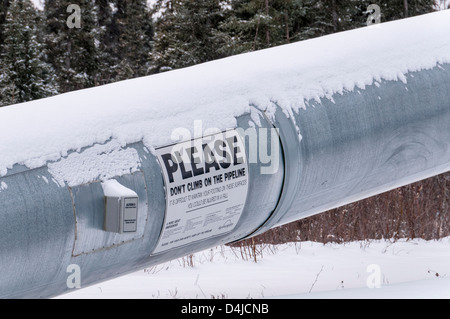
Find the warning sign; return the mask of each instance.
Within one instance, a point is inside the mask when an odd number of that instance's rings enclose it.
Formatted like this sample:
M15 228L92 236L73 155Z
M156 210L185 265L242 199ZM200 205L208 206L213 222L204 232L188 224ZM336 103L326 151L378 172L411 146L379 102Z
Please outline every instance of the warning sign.
M242 140L236 130L232 130L157 149L156 154L162 168L166 190L166 210L165 219L159 241L154 253L158 253L196 241L223 234L232 231L236 225L242 213L246 201L248 189L248 166L246 160L245 148Z

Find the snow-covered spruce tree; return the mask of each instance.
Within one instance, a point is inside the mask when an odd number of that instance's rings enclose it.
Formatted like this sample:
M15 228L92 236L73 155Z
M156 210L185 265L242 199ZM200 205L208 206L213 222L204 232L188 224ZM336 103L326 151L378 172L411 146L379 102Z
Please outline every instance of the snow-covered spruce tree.
M268 47L270 46L270 42L274 39L273 33L271 29L272 17L269 12L270 10L270 5L268 1L264 0L231 0L232 14L227 17L220 25L220 29L229 34L231 41L226 45L229 45L233 54L248 52Z
M148 6L146 0L117 0L114 5L115 11L113 14L112 37L110 40L114 44L112 47L112 55L116 63L115 68L115 76L114 80L123 80L147 75L151 72L152 50L153 26Z
M225 17L226 11L225 5L227 1L215 0L158 0L156 6L159 16L156 21L155 26L156 31L153 54L155 67L157 72L189 66L217 59L230 55L224 50L226 43L226 34L220 31L218 27Z
M1 50L1 46L4 40L3 37L3 25L5 21L7 12L8 10L10 0L0 0L0 48Z
M355 28L363 27L367 25L367 19L369 15L367 8L373 4L380 6L381 22L386 22L423 14L432 12L436 10L436 0L394 0L396 1L388 0L345 0L345 2L338 8L340 13L339 18L339 22L342 30L347 30Z
M115 56L115 52L117 44L117 29L115 24L114 15L116 8L114 4L116 0L95 0L96 8L98 12L97 17L97 21L99 28L98 36L99 40L98 44L99 56L99 72L97 76L97 81L99 85L107 84L115 81L116 65L118 64L118 60Z
M3 26L4 41L2 47L0 63L0 106L7 105L29 101L50 96L58 93L54 72L50 65L45 62L45 54L44 45L38 41L38 31L39 22L37 12L30 0L12 0L9 7Z
M307 39L325 34L327 28L333 28L332 19L326 15L321 1L311 0L230 0L232 12L220 26L220 29L228 34L231 41L228 44L233 52L233 54L247 52Z
M420 15L431 12L435 11L436 0L397 0L393 1L389 0L378 0L370 3L378 4L381 9L382 22L389 21ZM365 0L364 2L370 2L369 0Z
M81 10L80 18L80 29L75 26L66 24L69 18L75 11L68 11L69 5L73 4L73 0L45 0L44 12L46 19L46 42L49 53L49 60L55 69L58 76L58 80L61 91L65 92L94 86L98 84L99 73L102 69L102 57L99 47L101 35L103 31L99 26L97 20L97 10L94 2L90 0L79 0L77 3Z

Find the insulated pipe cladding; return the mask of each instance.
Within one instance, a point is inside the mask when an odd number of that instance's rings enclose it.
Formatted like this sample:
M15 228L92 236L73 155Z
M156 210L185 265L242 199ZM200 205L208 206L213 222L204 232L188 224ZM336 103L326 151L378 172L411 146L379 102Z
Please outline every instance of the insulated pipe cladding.
M447 171L450 165L450 91L447 86L450 81L450 64L440 68L417 72L409 80L409 93L401 82L391 82L366 88L362 93L353 92L334 97L334 102L323 100L323 104L308 108L289 118L278 107L273 122L260 112L254 125L255 116L245 114L237 118L237 129L157 149L151 154L141 142L125 146L137 151L143 160L139 170L104 182L99 181L65 188L53 182L48 166L31 170L17 166L0 179L5 187L0 193L0 297L50 297L70 291L68 280L74 264L81 273L81 284L85 286L208 248L258 234L278 225L299 219ZM114 218L110 231L105 230L105 218ZM115 205L111 209L116 215L108 217L109 201ZM121 207L124 215L131 210L131 217L118 216ZM301 127L301 140L296 128Z
M90 156L109 156L108 150L94 152L101 144L92 145L69 152L59 160L49 160L43 165L31 169L25 164L14 164L0 179L0 298L46 298L70 292L73 287L84 287L215 246L254 236L276 226L300 219L448 171L450 167L450 64L443 63L435 67L407 73L407 90L403 81L383 81L317 101L310 100L307 107L289 114L274 101L270 113L261 111L253 106L237 117L235 127L205 134L182 142L157 146L152 149L142 141L120 146L121 155L138 154L139 163L137 167L109 175L100 173L95 181L58 181L56 166L66 159L78 169L90 165Z

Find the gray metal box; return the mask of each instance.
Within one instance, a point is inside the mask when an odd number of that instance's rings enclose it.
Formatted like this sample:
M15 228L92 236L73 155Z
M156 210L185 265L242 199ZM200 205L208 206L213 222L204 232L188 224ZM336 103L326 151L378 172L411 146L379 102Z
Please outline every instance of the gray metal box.
M108 232L121 233L132 233L137 232L138 206L139 198L135 192L121 185L116 180L111 180L102 184L105 196L105 207L104 230Z

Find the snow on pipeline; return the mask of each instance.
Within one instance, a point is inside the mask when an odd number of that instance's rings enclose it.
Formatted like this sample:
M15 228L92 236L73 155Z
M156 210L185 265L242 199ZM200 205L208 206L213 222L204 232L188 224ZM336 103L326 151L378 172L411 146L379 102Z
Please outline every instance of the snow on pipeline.
M287 115L309 106L307 101L326 99L333 99L333 95L364 88L382 81L407 81L406 73L439 67L442 63L450 63L450 11L448 10L363 28L246 54L239 55L183 69L64 94L0 109L0 126L3 132L0 136L0 177L6 175L15 164L24 165L31 169L47 165L58 183L74 184L88 181L89 177L98 177L97 164L108 165L110 174L120 174L123 167L129 167L128 172L139 169L140 159L135 150L125 146L140 141L152 152L156 147L175 142L170 138L176 128L185 128L193 132L195 120L202 120L203 128L217 128L223 130L236 127L236 117L251 111L253 105L270 116L274 114L275 104L280 106ZM73 180L71 175L65 173L76 171L84 156L90 157L83 180Z

